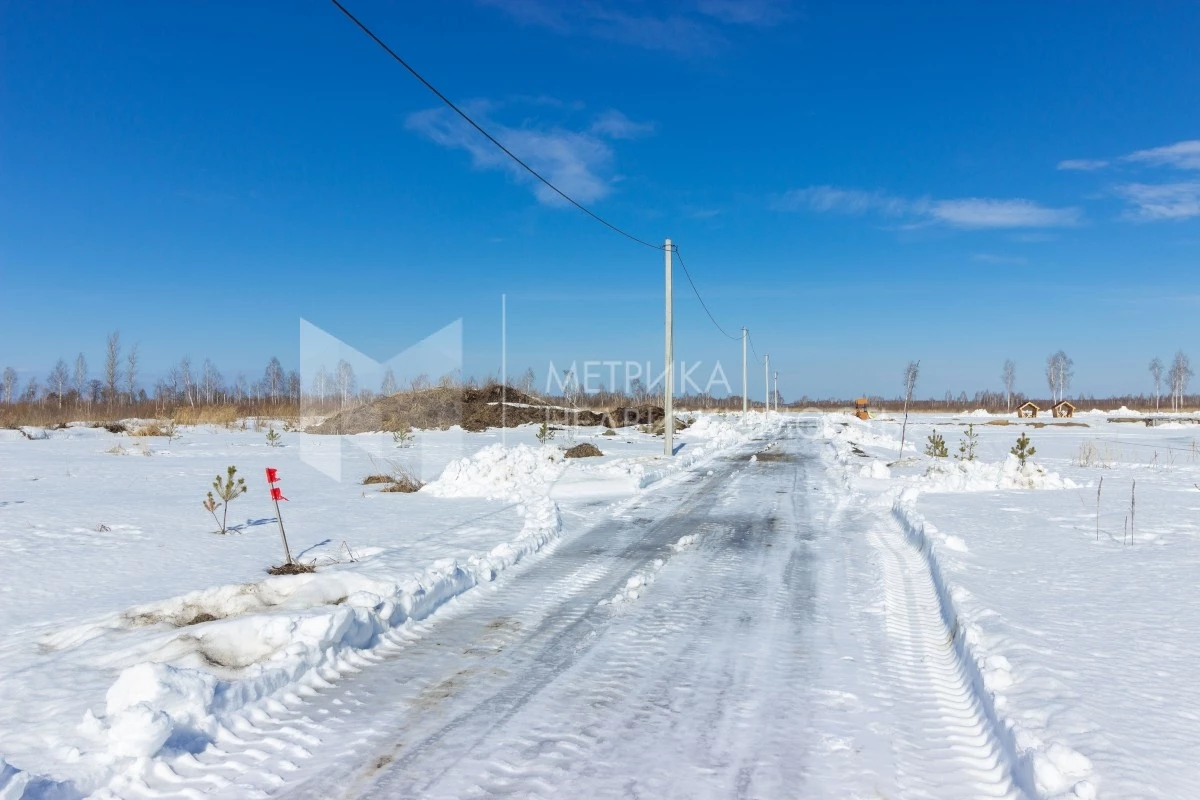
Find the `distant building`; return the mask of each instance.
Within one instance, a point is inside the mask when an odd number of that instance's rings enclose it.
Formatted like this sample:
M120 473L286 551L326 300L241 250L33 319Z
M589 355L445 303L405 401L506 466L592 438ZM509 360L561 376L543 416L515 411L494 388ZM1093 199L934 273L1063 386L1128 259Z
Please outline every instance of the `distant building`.
M1053 417L1060 418L1058 417L1072 418L1077 407L1067 400L1061 400L1053 405L1051 409Z
M1041 408L1032 401L1028 401L1018 407L1017 412L1018 417L1025 418L1031 418L1036 417Z

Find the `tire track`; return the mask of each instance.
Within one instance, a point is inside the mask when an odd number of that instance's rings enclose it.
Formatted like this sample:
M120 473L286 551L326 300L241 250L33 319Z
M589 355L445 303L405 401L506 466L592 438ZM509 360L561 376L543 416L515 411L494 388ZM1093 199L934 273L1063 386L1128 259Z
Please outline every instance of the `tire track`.
M1014 770L988 720L974 686L964 668L955 645L956 632L946 626L939 597L924 555L910 544L896 523L889 518L869 527L868 540L879 554L884 586L890 676L894 686L893 697L905 735L896 738L894 744L897 779L903 797L990 798L1025 798L1014 780Z

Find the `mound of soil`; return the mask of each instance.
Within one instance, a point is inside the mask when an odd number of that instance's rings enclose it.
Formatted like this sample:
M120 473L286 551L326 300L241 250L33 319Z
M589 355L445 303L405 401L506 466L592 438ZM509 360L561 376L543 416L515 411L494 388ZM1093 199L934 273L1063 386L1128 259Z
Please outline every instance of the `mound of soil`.
M347 434L415 429L447 429L454 425L461 425L464 430L476 432L495 427L513 427L528 423L548 422L552 424L592 426L602 424L603 415L587 410L570 410L548 406L542 401L510 386L505 393L499 384L491 384L482 388L439 387L413 392L406 392L378 399L367 405L345 410L308 429L309 434Z
M638 425L651 425L665 418L664 409L660 406L645 404L631 407L618 407L605 414L602 424L609 428L617 428Z
M586 442L575 445L564 452L564 458L573 458L596 457L604 455L595 445Z

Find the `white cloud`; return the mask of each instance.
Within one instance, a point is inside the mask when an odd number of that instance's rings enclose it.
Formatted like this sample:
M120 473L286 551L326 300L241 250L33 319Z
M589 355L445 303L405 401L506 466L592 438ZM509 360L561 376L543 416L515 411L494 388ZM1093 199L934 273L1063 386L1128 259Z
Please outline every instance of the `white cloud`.
M989 264L1000 265L1022 265L1028 262L1027 258L1019 256L1006 256L987 253L978 253L971 256L973 261Z
M1057 170L1092 171L1102 169L1108 166L1111 162L1104 159L1070 159L1061 161L1057 165Z
M857 215L874 212L891 217L907 215L914 209L914 202L876 190L872 191L840 188L827 185L822 185L787 191L775 204L782 210L807 210Z
M1162 166L1191 170L1200 169L1200 140L1189 140L1179 142L1171 145L1138 151L1123 157L1122 161L1143 163L1155 166Z
M972 229L993 228L1037 228L1070 227L1078 224L1083 214L1078 207L1048 208L1024 199L1001 200L984 198L968 198L964 199L936 201L929 209L933 219L953 227Z
M727 23L760 26L773 26L781 23L793 16L787 0L699 0L697 7L699 12Z
M671 52L684 56L711 54L729 44L722 25L768 27L783 23L793 17L788 0L699 0L670 4L670 13L660 14L647 13L646 3L590 0L477 0L480 4L497 8L521 23L545 27L564 35L582 35L647 49Z
M933 224L965 229L980 229L1069 227L1079 224L1083 215L1079 208L1049 208L1025 199L1002 199L974 198L943 200L909 199L888 194L881 191L867 191L822 185L793 190L784 194L775 205L782 210L808 210L818 212L858 215L874 213L889 217L903 217L912 220L906 227L912 228Z
M590 130L594 133L614 139L634 139L653 134L656 126L652 123L645 123L635 122L619 111L615 110L609 110L599 115L592 124Z
M1126 218L1139 221L1182 220L1200 216L1200 180L1170 184L1160 184L1156 185L1137 183L1125 184L1116 188L1117 193L1133 206L1125 213Z
M565 193L581 203L592 202L610 195L615 179L612 174L613 150L607 139L632 138L636 135L645 135L653 130L653 124L633 122L616 110L605 112L584 130L572 130L559 125L537 125L529 121L520 127L510 127L490 119L489 114L499 109L500 105L476 99L464 105L464 109L509 150ZM539 202L549 205L565 203L559 195L532 176L446 107L439 107L410 114L405 121L407 128L444 147L467 151L477 169L502 169L519 182L531 185Z

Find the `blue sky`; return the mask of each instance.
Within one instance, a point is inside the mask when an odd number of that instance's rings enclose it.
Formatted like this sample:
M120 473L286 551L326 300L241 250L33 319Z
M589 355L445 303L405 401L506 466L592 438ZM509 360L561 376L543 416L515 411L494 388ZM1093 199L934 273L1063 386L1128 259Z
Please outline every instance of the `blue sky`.
M412 3L357 0L348 7L496 136L595 211L646 240L673 238L718 321L729 331L748 325L759 352L770 351L784 397L898 393L905 362L922 359L921 396L999 387L1003 359L1016 360L1019 391L1045 393L1044 358L1062 347L1075 360L1074 394L1149 390L1149 358L1200 349L1200 63L1193 54L1200 9L1195 3L1134 4L788 3L767 0L609 3L500 0ZM257 376L271 354L295 366L301 316L380 361L462 317L468 373L499 371L500 294L508 295L509 372L594 359L662 362L662 256L623 239L548 196L441 108L440 103L328 4L132 3L4 4L0 23L0 362L44 376L56 359L84 351L96 372L109 329L140 345L147 381L184 355ZM678 275L676 309L679 359L723 363L736 386L741 348L717 332Z

